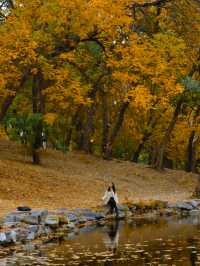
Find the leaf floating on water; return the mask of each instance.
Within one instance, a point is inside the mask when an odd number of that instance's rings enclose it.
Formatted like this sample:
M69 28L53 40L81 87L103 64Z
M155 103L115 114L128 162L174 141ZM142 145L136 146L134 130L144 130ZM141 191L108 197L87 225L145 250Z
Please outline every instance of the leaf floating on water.
M179 251L182 251L184 249L180 247L176 249Z
M137 250L134 252L139 253L143 253L145 251L143 250Z
M158 250L154 252L156 253L154 254L158 254L162 253Z
M74 254L72 257L75 261L76 260L80 259L80 257Z

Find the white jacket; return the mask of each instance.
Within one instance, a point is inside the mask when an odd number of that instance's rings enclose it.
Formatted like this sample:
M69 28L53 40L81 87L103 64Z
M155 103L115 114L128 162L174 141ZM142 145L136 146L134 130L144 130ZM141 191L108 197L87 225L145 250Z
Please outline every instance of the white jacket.
M103 200L105 205L107 205L111 197L113 197L116 203L118 204L118 198L117 194L113 192L113 190L109 191L106 191L102 199Z

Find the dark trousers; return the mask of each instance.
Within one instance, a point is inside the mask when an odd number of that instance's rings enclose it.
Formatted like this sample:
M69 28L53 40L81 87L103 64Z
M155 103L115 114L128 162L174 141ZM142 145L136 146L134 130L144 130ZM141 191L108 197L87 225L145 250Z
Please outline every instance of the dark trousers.
M113 214L114 210L116 214L117 217L118 215L118 210L116 202L114 198L112 196L108 202L109 210L107 214Z

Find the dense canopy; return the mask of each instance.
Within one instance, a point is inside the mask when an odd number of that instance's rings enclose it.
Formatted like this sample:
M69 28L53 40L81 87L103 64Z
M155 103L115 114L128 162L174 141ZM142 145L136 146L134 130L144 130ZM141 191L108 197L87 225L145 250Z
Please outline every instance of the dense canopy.
M200 98L200 0L123 0L119 1L113 0L30 0L0 1L0 120L6 134L0 133L0 137L5 138L5 135L26 145L32 153L34 162L39 163L38 151L47 140L48 146L66 151L74 148L108 158L115 157L148 163L157 168L169 167L185 169L189 171L197 171L200 158L199 138Z

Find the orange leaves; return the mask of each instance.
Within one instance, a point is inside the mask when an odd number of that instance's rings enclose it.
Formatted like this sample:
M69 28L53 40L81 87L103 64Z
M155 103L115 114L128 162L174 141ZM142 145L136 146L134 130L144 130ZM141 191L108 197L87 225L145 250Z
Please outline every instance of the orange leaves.
M129 98L130 96L132 100L131 102L131 106L140 112L141 110L146 112L151 108L153 96L151 94L148 88L142 85L138 85L135 89L129 92Z
M44 115L44 120L48 125L53 126L53 125L57 118L57 114L55 113L48 113Z

